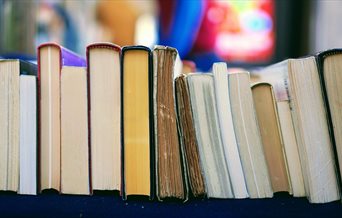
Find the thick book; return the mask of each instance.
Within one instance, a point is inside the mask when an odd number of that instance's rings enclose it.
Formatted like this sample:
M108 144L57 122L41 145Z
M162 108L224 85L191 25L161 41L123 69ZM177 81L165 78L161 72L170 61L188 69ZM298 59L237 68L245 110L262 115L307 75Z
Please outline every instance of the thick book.
M210 198L233 198L233 191L231 186L230 177L225 157L218 118L213 75L209 74L198 73L196 74L190 74L186 77L189 89L189 91L195 131L199 151L200 161L203 171L207 195Z
M86 67L86 63L85 59L59 45L52 43L39 45L37 54L38 64L38 150L39 176L38 183L40 192L46 189L52 189L60 191L61 169L61 142L60 97L60 85L61 71L64 66Z
M187 174L187 178L192 196L196 197L203 196L206 194L204 178L203 171L200 163L199 150L194 127L194 123L191 108L190 95L186 78L186 74L181 74L175 78L175 90L176 102L177 116L179 132L179 138L181 146L184 148L184 159L186 167Z
M175 95L174 90L174 75L179 73L177 66L180 62L177 50L173 48L165 46L155 46L153 53L153 93L154 115L155 152L155 157L156 193L156 197L160 200L168 198L173 198L187 200L187 190L186 169L184 163L184 149L181 145L178 135Z
M124 200L130 195L148 196L152 200L154 196L154 183L155 179L154 172L154 143L153 104L153 67L152 54L149 48L142 46L129 46L122 49L121 68L121 80L122 122L121 121L122 129L122 192Z
M231 107L235 132L242 165L244 172L248 193L250 198L269 198L273 196L272 188L261 138L260 131L258 125L250 84L249 72L240 72L238 73L230 73L228 76Z
M121 187L121 98L121 86L120 73L121 69L120 62L121 48L115 44L107 43L95 43L88 45L87 50L88 87L89 99L88 105L89 105L90 128L91 160L91 178L93 190L115 190L120 191Z
M321 83L315 56L309 56L304 58L294 59L289 59L261 70L255 73L256 79L271 83L274 88L277 102L288 102L291 116L287 117L293 126L286 126L288 132L293 127L295 135L294 139L296 142L300 160L300 164L296 163L296 169L301 166L303 177L305 192L310 202L315 203L323 203L338 200L340 196L337 173L334 157L332 138L329 132L329 128L327 116L327 109L324 101ZM299 191L303 188L298 186L301 183L292 183L296 178L292 176L290 164L289 163L290 176L294 194L295 196L295 185ZM285 152L287 157L295 156L296 149L288 149L285 142ZM299 174L295 170L294 174Z
M37 169L36 150L37 146L36 141L36 108L37 110L36 101L36 82L37 68L35 64L19 60L11 60L0 60L0 190L18 192L21 194L36 194L37 185L36 176Z
M87 75L86 68L84 67L63 66L61 71L60 88L60 104L61 110L60 114L61 120L61 165L60 169L61 173L61 187L60 192L64 194L78 194L87 195L91 193L90 186L89 159L88 114L88 103L87 80Z
M336 166L338 171L339 177L339 181L340 191L342 191L342 182L341 184L342 176L342 122L341 104L342 100L341 91L342 78L341 74L342 66L342 49L331 49L317 54L316 58L318 70L323 91L322 93L326 104L325 105L327 109L327 117L329 125L329 129L332 139L334 145L334 149L336 161Z
M231 182L234 195L234 198L244 198L248 197L247 189L239 153L232 115L231 106L230 94L228 86L228 72L226 63L213 63L213 72L215 87L215 92L219 122L222 139L223 146L226 160L229 171Z
M265 155L270 176L273 192L287 192L292 193L291 184L289 180L290 179L288 171L287 163L284 148L280 127L277 108L272 85L268 83L257 83L252 86L252 91L255 108L262 141Z

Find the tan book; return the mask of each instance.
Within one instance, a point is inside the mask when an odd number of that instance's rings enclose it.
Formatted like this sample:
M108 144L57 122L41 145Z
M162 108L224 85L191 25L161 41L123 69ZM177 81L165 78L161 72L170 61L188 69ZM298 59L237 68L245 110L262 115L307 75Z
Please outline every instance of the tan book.
M159 200L166 198L170 198L187 199L187 184L185 178L186 175L184 163L183 150L179 141L175 105L174 87L173 82L174 74L178 74L180 72L175 72L178 59L178 53L176 49L164 46L156 46L153 51L154 72L154 76L153 80L154 84L153 90L154 106L154 122L155 144L156 188L156 195Z
M90 129L91 137L91 178L93 190L121 190L121 103L120 54L121 48L113 44L107 43L96 43L87 46L87 53L89 80L90 121L91 125Z
M80 67L73 67L63 66L61 74L61 193L68 194L90 194L89 171L89 155L88 126L88 112L87 79L87 75L86 68Z
M283 144L278 116L275 99L272 86L267 83L258 83L252 86L252 91L255 108L263 145L265 155L270 176L273 192L278 192L285 191L290 193L292 192L291 188L284 149Z
M229 89L232 113L234 126L239 152L244 173L248 192L250 198L269 198L273 196L271 182L268 170L260 132L258 125L250 84L249 72L240 72L238 73L231 73L228 75L229 85L228 84Z
M154 154L153 147L153 118L152 97L151 86L152 88L151 51L147 47L139 46L131 46L122 48L122 84L123 88L122 96L123 106L122 104L123 134L123 159L124 198L129 195L139 195L153 197L153 184L154 178L152 173L154 168L153 163L153 158Z
M191 192L194 197L204 196L206 192L203 174L203 171L200 164L200 160L198 147L191 108L190 96L186 79L186 75L182 74L175 79L175 88L177 104L177 115L179 123L179 134L180 142L184 148L185 159L188 179Z
M82 67L86 66L86 62L83 58L59 45L51 43L39 45L37 54L38 64L38 108L39 115L38 130L38 147L39 153L38 161L39 165L38 174L38 180L39 192L40 192L46 189L52 189L60 191L61 169L61 127L60 112L61 104L60 106L61 93L60 86L61 70L63 66L78 66Z

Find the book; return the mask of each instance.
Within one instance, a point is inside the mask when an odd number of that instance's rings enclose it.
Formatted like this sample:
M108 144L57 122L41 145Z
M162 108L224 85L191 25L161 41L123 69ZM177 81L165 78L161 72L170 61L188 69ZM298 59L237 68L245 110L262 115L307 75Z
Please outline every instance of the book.
M339 189L337 179L337 174L332 144L332 138L330 137L327 117L325 105L323 97L321 84L318 72L316 58L312 56L296 59L289 59L274 65L270 66L265 69L258 72L259 79L261 79L272 84L275 90L277 101L280 101L281 98L289 101L292 121L298 148L303 177L305 192L310 202L315 203L323 203L333 201L340 199ZM273 77L267 78L267 74L273 74Z
M70 51L54 43L47 43L39 46L37 55L38 63L38 115L39 119L38 124L38 132L39 172L38 170L39 177L38 184L40 192L46 189L52 189L60 191L60 182L61 178L60 174L61 170L61 146L60 142L61 134L60 105L60 80L61 70L63 66L76 66L85 67L86 63L85 59Z
M300 160L297 139L296 139L294 126L292 120L290 103L290 99L288 98L286 93L287 91L285 86L288 82L284 76L285 71L283 70L285 69L282 64L277 64L270 67L263 68L259 70L252 71L251 76L251 81L252 85L256 83L265 82L270 83L273 87L277 108L281 133L283 141L285 154L287 162L292 192L293 197L302 197L306 196L304 185L303 175Z
M153 97L154 111L155 157L156 193L156 197L160 200L167 198L187 199L187 196L186 169L184 165L184 152L181 146L178 135L175 97L173 79L174 81L174 74L178 74L176 67L177 62L179 59L177 50L173 48L165 46L155 46L153 53Z
M34 64L16 59L4 59L0 61L0 190L18 192L24 194L35 194L36 184L36 180L35 176L36 170L36 161L35 157L36 153L35 149L36 145L35 113L36 107L34 100L36 97L35 77L37 73L37 68ZM23 154L21 151L30 150L28 153ZM26 166L20 167L20 164L27 164Z
M268 83L257 83L252 86L252 91L255 108L259 127L266 160L271 181L272 187L273 192L287 192L292 193L291 187L291 183L289 181L289 177L287 163L284 150L277 109L276 107L276 103L272 86Z
M152 200L154 196L154 183L155 179L154 174L154 157L153 108L153 94L152 89L153 85L152 58L152 54L149 48L142 46L129 46L122 49L121 69L122 99L122 152L123 162L122 160L123 198L125 199L130 195L148 196Z
M342 79L340 72L342 68L341 61L342 53L342 49L331 49L326 51L318 53L316 56L316 58L321 84L323 91L323 97L325 101L325 105L327 110L327 117L329 125L329 130L332 137L332 142L333 142L336 161L336 164L339 181L340 190L341 192L342 159L342 127L341 123L342 117L340 103L342 98L339 93L341 89L340 86Z
M81 194L85 195L90 194L89 155L88 120L87 71L85 67L63 66L61 72L60 88L61 124L61 193L68 194Z
M22 74L20 77L20 124L19 155L20 159L19 170L19 194L36 195L37 193L37 79L36 75L37 73L37 69L36 65L28 65L33 71L33 75L26 75Z
M248 72L240 72L238 73L232 73L228 75L230 100L234 126L238 147L247 187L248 193L250 198L269 198L273 196L270 178L267 166L259 128L258 126L254 103L250 86L250 77Z
M233 198L233 194L228 169L226 162L225 157L218 118L215 95L213 74L204 74L198 73L196 74L189 74L186 78L188 84L192 111L195 131L197 140L201 166L202 166L207 195L210 198Z
M189 188L191 192L194 197L204 196L206 194L205 185L202 167L201 167L197 140L196 137L193 118L191 108L190 96L187 82L185 74L181 74L175 78L175 89L176 101L177 117L179 129L179 138L181 146L184 148L185 164L186 165L187 179L189 184Z
M229 171L234 198L244 198L248 197L248 194L241 162L236 138L235 133L232 115L228 84L228 73L226 63L213 63L213 74L214 78L217 108L220 128L225 157Z
M90 126L91 158L91 180L93 190L121 190L121 100L120 57L121 49L119 46L109 43L94 43L87 46L87 51L89 94Z

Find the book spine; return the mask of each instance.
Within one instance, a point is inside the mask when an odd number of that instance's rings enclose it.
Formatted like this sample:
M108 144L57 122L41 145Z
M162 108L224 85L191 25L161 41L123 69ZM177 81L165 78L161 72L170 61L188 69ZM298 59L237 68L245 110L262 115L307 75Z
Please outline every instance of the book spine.
M150 200L153 200L155 196L155 191L156 187L155 183L156 179L155 172L153 169L155 169L155 158L154 154L155 148L154 129L154 125L153 112L154 114L153 107L153 56L152 52L148 49L148 55L149 63L148 65L149 69L149 73L148 77L149 82L148 87L149 85L149 108L150 124L149 122L150 134L150 173L151 171L150 178L151 183L150 186Z
M86 50L87 71L87 99L88 109L87 114L88 112L88 157L89 163L88 161L89 175L89 187L90 193L92 196L93 192L92 183L92 179L91 156L92 158L91 151L91 100L90 93L91 95L90 84L90 69L89 62L90 64L89 57L89 47L87 47Z

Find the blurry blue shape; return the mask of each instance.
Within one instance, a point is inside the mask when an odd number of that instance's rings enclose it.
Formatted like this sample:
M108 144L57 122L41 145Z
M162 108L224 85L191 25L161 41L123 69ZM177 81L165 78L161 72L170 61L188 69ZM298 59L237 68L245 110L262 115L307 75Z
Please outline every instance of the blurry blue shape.
M209 53L202 53L191 56L191 60L192 60L195 62L196 66L196 68L203 72L207 72L211 70L212 64L216 62L222 62L223 60L216 55L216 54L212 52L207 52Z
M79 52L83 50L83 48L80 48L79 38L77 30L77 28L71 17L63 6L57 3L54 3L50 5L52 9L61 20L63 22L63 26L61 26L63 34L61 41L61 44L65 47L75 52ZM50 29L49 27L49 23L41 22L39 23L38 24L38 29L36 37L36 44L38 45L46 42L51 41L51 34L53 34Z
M19 53L8 53L4 54L1 54L0 59L19 59L27 61L31 61L36 60L36 55L30 55Z
M177 48L181 58L186 57L190 51L196 38L204 13L206 2L205 0L174 0L175 8L173 18L171 22L170 31L165 35L161 34L163 28L168 28L166 27L159 26L159 44L171 46Z
M58 4L54 4L53 7L56 13L60 16L64 23L64 27L65 27L63 39L64 47L65 47L75 52L79 52L79 43L77 29L71 17L67 12L64 7Z

